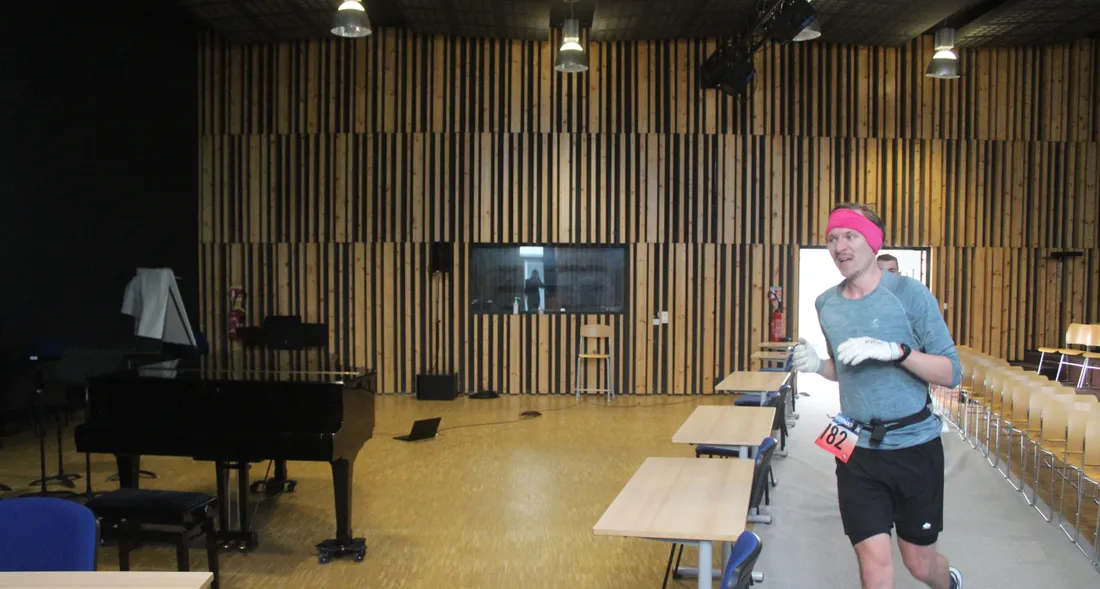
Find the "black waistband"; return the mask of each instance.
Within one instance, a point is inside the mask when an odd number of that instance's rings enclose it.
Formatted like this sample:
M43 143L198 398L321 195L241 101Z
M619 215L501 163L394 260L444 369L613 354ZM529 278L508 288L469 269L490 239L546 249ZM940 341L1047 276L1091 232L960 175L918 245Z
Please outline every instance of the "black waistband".
M882 442L886 433L901 428L923 422L933 415L930 407L932 398L928 397L928 403L921 410L915 413L897 420L886 422L876 419L872 419L870 423L865 423L859 422L862 428L872 431L870 440L872 444L876 445Z

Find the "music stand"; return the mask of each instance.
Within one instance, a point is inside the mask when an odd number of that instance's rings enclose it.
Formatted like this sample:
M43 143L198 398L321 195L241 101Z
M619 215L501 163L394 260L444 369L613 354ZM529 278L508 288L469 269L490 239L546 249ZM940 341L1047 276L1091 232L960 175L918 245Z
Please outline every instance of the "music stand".
M45 381L42 364L46 362L58 362L60 358L40 356L36 354L30 354L28 360L35 366L34 375L35 396L37 396L36 417L33 421L36 435L39 439L41 477L31 482L30 486L40 486L40 490L22 495L24 497L34 496L68 498L77 497L77 493L73 491L51 491L46 487L49 483L54 482L71 489L75 488L74 480L81 478L79 474L65 474L63 470L62 427L60 410L56 412L57 426L57 432L58 474L46 476L46 458L45 441L46 437L45 412Z

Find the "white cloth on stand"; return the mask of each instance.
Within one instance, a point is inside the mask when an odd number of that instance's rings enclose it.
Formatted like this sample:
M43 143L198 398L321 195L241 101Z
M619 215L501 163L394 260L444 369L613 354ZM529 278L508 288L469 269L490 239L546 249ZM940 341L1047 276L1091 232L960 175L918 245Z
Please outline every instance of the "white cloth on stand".
M170 268L139 268L136 275L128 284L124 293L122 313L135 317L135 335L171 343L194 346L196 344L178 288L174 273Z

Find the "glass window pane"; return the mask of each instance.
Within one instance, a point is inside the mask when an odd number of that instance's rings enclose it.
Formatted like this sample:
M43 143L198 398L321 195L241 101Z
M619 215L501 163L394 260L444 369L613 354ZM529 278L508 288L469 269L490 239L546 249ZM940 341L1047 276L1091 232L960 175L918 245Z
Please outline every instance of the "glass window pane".
M471 253L471 307L477 313L623 313L626 247L538 246L515 246L473 245Z

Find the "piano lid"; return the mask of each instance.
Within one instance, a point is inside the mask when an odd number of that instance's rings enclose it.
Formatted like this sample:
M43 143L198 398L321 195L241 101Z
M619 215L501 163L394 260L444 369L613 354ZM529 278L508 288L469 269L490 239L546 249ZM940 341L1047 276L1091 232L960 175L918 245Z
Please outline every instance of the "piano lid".
M341 384L363 378L367 372L343 366L338 360L322 353L307 358L299 355L235 352L221 357L216 355L165 361L144 365L138 368L118 373L113 377L184 380L308 382Z

